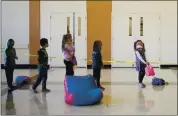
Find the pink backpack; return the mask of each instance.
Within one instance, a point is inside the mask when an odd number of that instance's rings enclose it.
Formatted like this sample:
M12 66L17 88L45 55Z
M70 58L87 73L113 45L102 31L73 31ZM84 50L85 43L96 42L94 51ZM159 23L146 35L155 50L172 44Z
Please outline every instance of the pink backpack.
M147 76L154 76L155 74L154 69L151 65L147 65L145 69L145 72Z

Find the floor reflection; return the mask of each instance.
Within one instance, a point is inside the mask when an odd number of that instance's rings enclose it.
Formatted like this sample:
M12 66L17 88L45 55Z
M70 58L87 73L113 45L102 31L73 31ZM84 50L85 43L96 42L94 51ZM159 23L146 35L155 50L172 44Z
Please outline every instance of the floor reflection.
M12 92L8 92L6 102L6 115L16 115L16 111L14 102L13 97L13 93Z
M32 115L41 115L48 116L49 115L48 110L48 106L46 98L47 97L47 93L40 93L42 94L38 94L34 95L30 101L30 110L31 108L30 113Z

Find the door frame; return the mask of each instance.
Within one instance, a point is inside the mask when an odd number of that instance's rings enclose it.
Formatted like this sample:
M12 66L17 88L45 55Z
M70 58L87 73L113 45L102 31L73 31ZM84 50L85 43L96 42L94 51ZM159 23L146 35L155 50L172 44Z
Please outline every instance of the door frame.
M52 15L59 14L59 15L62 14L71 14L69 13L73 14L73 12L50 12L49 20L50 18L49 23L50 23L49 28L49 33L50 37L48 41L50 44L51 44L52 38L52 34L51 36L52 32L51 31L52 29L51 24L52 26L51 22L52 24L51 20L52 22L51 18L52 20ZM65 68L65 66L51 66L51 62L52 60L53 59L49 58L49 61L48 61L51 68ZM49 51L50 53L49 52L51 58L52 57L54 56L51 56L52 51L51 53L52 49L51 45L49 47ZM73 37L73 29L71 34L72 34ZM73 18L73 17L72 16L72 18ZM73 22L72 21L72 23L73 23ZM67 33L67 30L66 31ZM61 52L61 54L62 54L62 53Z
M87 15L87 12L50 12L50 17L49 15L50 20L49 24L50 22L49 30L50 28L49 32L50 38L48 40L50 44L52 39L51 32L51 28L52 30L51 23L51 19L52 15L57 14L64 14L68 13L69 15L69 13L73 14L73 15L72 19L73 17L72 26L73 24L72 34L71 32L73 39L73 43L75 47L76 35L78 34L75 33L76 29L76 27L75 22L77 17L74 15L78 13L80 14L81 13L85 13L85 20L86 18L85 22L86 26L85 24L86 28L86 33L85 31L86 34L84 40L85 38L86 44L85 42L86 46L86 59L78 59L81 60L85 60L86 62L86 66L84 67L80 67L79 65L79 68L87 68L87 17L86 19ZM49 49L50 55L51 57L51 51L52 49L50 45ZM49 58L49 64L51 68L51 58ZM60 66L60 68L64 68L66 67ZM57 67L52 67L55 68Z
M155 66L152 67L156 68L160 68L161 64L161 53L162 43L162 19L161 21L162 17L162 14L160 13L139 13L135 14L140 16L143 15L143 16L146 15L157 15L159 18L159 29L158 27L159 31L159 35L158 36L160 44L158 45L159 49L159 61L158 61L160 64L159 64ZM155 62L154 60L153 62ZM143 21L144 23L144 20Z
M151 14L149 15L153 14L157 14L159 16L160 20L159 33L160 31L159 36L160 39L158 40L160 41L159 48L159 62L161 62L161 52L162 44L161 46L162 34L162 19L161 21L162 17L161 13L137 13L133 12L129 13L114 13L113 11L111 17L112 15L111 19L112 18L111 22L112 20L111 25L111 30L112 38L111 42L112 40L111 44L112 48L111 46L111 60L113 60L113 53L114 55L113 51L114 47L113 49L113 42L114 38L113 33L113 24L114 26L113 21L114 17L120 15L124 15L122 16L127 15L146 15ZM131 67L113 67L113 65L111 62L111 68L135 68L135 63L134 65L133 63ZM154 67L156 68L160 68L160 64L161 65L160 63L158 67ZM133 34L132 36L135 37L133 36L137 36Z

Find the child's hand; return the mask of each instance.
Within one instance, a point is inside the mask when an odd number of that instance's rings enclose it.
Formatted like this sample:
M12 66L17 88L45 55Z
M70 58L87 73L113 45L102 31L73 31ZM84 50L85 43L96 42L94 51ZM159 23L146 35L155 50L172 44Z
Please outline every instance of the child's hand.
M145 63L148 65L150 65L150 63L148 62Z

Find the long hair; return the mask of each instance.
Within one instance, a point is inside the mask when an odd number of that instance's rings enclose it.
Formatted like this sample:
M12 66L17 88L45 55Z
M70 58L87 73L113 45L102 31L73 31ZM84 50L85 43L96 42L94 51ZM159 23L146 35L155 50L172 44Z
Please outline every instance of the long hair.
M136 40L138 41L134 42L134 51L136 51L136 46L138 42L142 42L143 44L143 50L145 53L146 49L145 51L145 46L143 42L140 40Z
M96 52L101 52L101 50L102 42L100 40L96 40L93 45L93 51Z
M62 42L62 46L61 47L63 52L64 50L65 45L69 38L70 40L72 37L72 35L68 33L64 35L63 34Z

